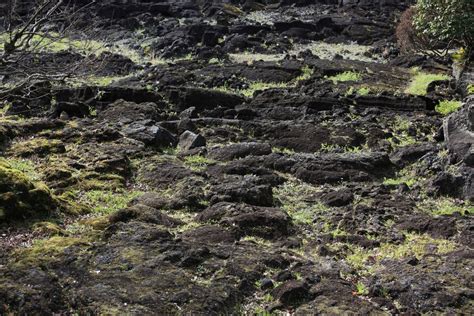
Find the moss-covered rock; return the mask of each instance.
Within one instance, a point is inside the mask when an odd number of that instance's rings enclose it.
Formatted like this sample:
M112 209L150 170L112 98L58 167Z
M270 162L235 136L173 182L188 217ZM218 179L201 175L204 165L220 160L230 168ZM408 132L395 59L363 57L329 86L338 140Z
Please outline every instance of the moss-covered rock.
M26 174L14 168L4 159L0 159L0 220L20 219L32 216L44 214L56 210L59 206L59 201L53 197L49 189L44 184L31 181Z

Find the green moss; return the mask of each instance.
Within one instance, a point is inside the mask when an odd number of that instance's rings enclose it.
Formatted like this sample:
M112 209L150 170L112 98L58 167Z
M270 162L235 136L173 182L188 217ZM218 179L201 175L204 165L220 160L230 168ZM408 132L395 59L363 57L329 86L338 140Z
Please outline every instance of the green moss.
M66 249L73 246L88 245L92 241L92 237L82 237L84 238L55 236L48 239L36 240L31 247L27 248L19 249L13 252L12 257L16 264L36 266L56 260L63 254Z
M288 83L269 83L258 81L249 84L249 87L245 89L239 91L239 93L247 97L252 97L256 91L260 91L275 88L287 88L291 85Z
M0 158L0 220L7 219L19 219L49 213L55 211L59 206L58 200L54 198L49 190L43 183L35 182L28 178L28 175L21 171L13 168L6 160Z
M405 184L409 187L412 187L417 182L416 179L412 179L404 177L399 177L401 178L391 178L389 179L385 178L383 182L383 184L388 185L396 185Z
M351 71L345 71L347 72L340 73L336 75L328 77L326 79L331 81L335 84L337 84L339 82L345 82L352 81L356 82L361 80L362 79L362 75L359 73Z
M131 191L123 190L113 191L95 190L91 190L83 193L79 193L79 198L81 202L88 205L92 207L93 213L98 214L109 214L124 208L134 199L144 194L140 191Z
M7 162L10 167L23 173L27 176L30 181L39 181L41 177L41 175L37 169L35 165L31 160L23 159L8 158Z
M461 101L453 100L442 100L444 101L440 101L438 105L436 105L435 110L439 113L445 116L450 114L456 111L463 106Z
M469 84L467 88L467 92L470 96L470 94L474 94L474 84L470 84L470 86Z
M54 139L51 140L49 139L37 137L26 141L20 142L13 144L8 152L18 157L27 157L35 155L43 157L49 154L64 153L65 151L65 147L62 141Z
M184 159L184 164L192 170L195 171L203 171L207 169L208 165L213 164L216 162L212 160L200 155L193 155L191 156L186 156Z
M50 222L38 222L33 225L33 231L42 235L51 235L49 236L56 235L63 235L64 233L63 229L60 228L56 223Z
M362 87L357 90L357 94L361 96L365 96L369 94L371 91L371 89L367 87Z
M429 84L434 81L443 80L447 80L451 78L447 75L441 74L435 74L419 72L418 70L414 70L414 75L409 85L405 91L407 94L418 95L426 95Z
M300 181L287 181L286 183L273 190L275 199L297 224L312 225L316 214L321 214L327 211L328 208L321 202L306 202L304 197L313 195L318 191L313 187Z
M77 177L78 184L75 187L80 190L84 191L99 190L115 190L119 189L124 188L125 184L125 180L122 176L115 174L107 173L103 174L95 172L87 172L83 173L80 173Z
M353 247L351 254L346 257L347 262L357 269L363 269L367 268L369 258L376 261L376 264L381 264L382 261L388 259L399 260L413 256L419 259L428 254L433 254L442 255L453 251L457 248L457 244L451 241L444 239L437 239L425 234L406 233L405 236L405 242L399 245L388 243L381 244L380 247L372 249L366 249L359 247Z
M437 199L426 199L418 204L417 207L421 210L435 216L449 215L453 215L454 213L458 213L464 216L474 214L474 205L469 202L460 202L453 199L445 197L442 197Z

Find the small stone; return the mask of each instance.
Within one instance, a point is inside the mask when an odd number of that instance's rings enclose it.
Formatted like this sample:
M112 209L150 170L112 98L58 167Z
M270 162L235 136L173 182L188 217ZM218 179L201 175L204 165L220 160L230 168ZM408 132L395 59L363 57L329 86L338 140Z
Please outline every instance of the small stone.
M274 287L274 284L272 280L268 278L263 278L265 279L260 280L261 286L260 285L261 290L266 290Z

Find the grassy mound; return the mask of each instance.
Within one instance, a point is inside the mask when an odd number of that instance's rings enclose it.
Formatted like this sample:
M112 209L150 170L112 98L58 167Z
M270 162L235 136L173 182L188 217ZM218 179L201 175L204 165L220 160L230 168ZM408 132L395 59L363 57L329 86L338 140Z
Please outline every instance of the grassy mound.
M60 206L60 201L54 197L48 188L42 183L33 181L23 172L13 167L4 159L0 159L0 221L19 219L23 219L34 216L44 215L56 211Z

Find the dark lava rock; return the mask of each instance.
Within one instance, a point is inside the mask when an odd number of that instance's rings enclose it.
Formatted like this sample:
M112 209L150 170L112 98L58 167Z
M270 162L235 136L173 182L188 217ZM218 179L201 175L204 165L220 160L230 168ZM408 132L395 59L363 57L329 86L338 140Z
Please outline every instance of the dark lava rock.
M239 104L243 103L245 99L238 95L222 92L216 90L195 88L177 88L168 92L168 96L171 102L175 103L180 112L190 107L195 107L198 112L207 109L212 109L221 106L225 108L232 108Z
M418 216L414 216L405 221L401 222L396 226L401 230L405 230L420 233L427 233L431 235L436 238L448 238L456 234L456 219L451 217L438 217L434 218L427 216L420 215Z
M182 237L186 240L201 243L219 244L222 243L227 244L232 243L238 239L238 235L233 231L222 227L216 226L205 225L185 232Z
M174 227L183 224L183 222L177 219L175 219L163 213L157 209L147 206L138 204L134 206L120 210L117 212L111 215L109 219L111 223L124 222L129 221L134 219L136 220L165 226L166 227Z
M286 306L297 306L311 299L310 288L306 282L302 281L290 280L279 286L275 288L272 292L272 296Z
M456 161L461 161L466 154L474 144L474 98L471 101L466 103L462 109L450 115L444 122L444 129L445 139L448 145L451 154Z
M322 197L323 202L327 205L330 206L339 207L344 206L350 204L353 200L354 197L352 192L348 189L341 189L343 190L334 191L327 194Z
M259 179L251 174L247 176L228 176L217 183L211 186L209 194L208 194L211 204L223 201L230 202L243 202L249 204L261 206L273 206L273 199L272 188L269 184L261 183Z
M276 208L260 207L243 204L237 204L225 202L221 202L208 208L198 215L197 220L205 222L208 221L216 221L226 226L232 227L236 227L242 235L252 235L270 238L286 235L289 231L291 219L284 211Z
M186 131L180 135L178 146L181 150L186 151L199 147L205 147L206 145L206 141L204 137L202 135L198 134L194 134L194 133L190 131Z
M209 150L209 156L215 160L226 161L245 157L251 155L257 156L270 154L272 151L270 145L265 143L240 143L236 144L232 144L227 146L221 147L214 147Z
M177 138L165 129L161 127L155 125L147 126L140 122L135 122L128 125L121 130L126 136L140 141L144 143L145 145L156 148L164 148L175 147L177 143Z
M403 167L411 163L416 161L428 153L433 152L436 148L436 146L432 144L420 144L418 145L412 145L403 147L398 149L393 153L392 153L390 157L391 161L400 167Z
M117 100L117 101L108 106L105 110L98 112L98 119L113 123L130 123L138 121L151 120L159 120L161 111L159 107L156 103L151 102L145 103L141 103L129 102L122 100Z

